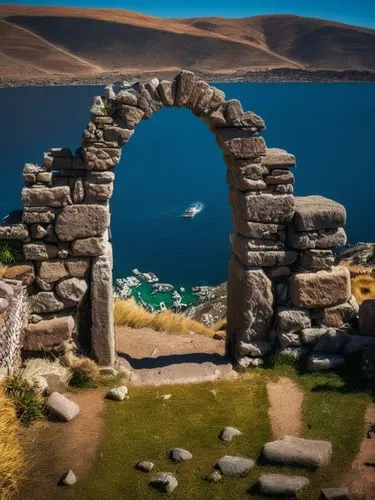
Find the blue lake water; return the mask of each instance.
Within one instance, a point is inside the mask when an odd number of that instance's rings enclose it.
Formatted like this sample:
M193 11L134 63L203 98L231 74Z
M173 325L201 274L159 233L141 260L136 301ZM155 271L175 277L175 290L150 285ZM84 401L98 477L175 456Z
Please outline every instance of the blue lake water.
M115 190L112 202L112 234L114 247L115 277L127 276L134 267L156 273L162 280L181 285L216 284L226 279L229 248L228 236L231 228L224 163L214 137L206 126L187 109L165 109L139 125L130 143L124 148L121 163L117 168ZM247 110L253 110L265 119L267 127L264 136L269 146L285 148L297 156L298 165L295 170L297 195L322 194L343 203L348 211L347 233L350 243L375 240L375 206L374 197L375 161L375 84L299 84L229 83L216 85L230 98L239 98ZM44 151L56 146L67 146L73 150L80 145L80 135L89 118L88 110L93 96L101 92L102 87L39 87L0 89L1 137L0 217L20 207L21 174L24 162L40 162ZM192 220L182 220L179 215L188 204L200 200L206 206L201 214Z

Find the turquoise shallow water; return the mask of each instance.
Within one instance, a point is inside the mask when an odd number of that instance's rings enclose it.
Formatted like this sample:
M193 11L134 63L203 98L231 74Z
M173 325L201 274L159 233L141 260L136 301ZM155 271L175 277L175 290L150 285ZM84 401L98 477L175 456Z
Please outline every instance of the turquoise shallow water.
M220 283L226 279L229 249L230 215L225 178L225 167L214 137L202 122L185 109L166 109L140 124L130 143L124 148L122 162L117 168L115 191L112 201L112 232L114 249L115 277L127 276L134 267L156 273L162 282L171 282L179 286ZM253 110L265 118L267 129L264 136L269 146L284 148L297 155L296 194L322 194L343 203L348 209L348 242L375 241L374 183L375 179L375 84L271 84L231 83L218 85L231 98L239 98L246 109ZM0 150L1 154L0 216L5 216L9 211L20 207L21 174L24 162L41 161L43 151L55 146L78 147L81 133L89 117L88 112L92 96L101 92L101 87L63 87L0 89L0 102L2 113ZM193 201L202 201L206 208L193 220L182 220L179 215Z

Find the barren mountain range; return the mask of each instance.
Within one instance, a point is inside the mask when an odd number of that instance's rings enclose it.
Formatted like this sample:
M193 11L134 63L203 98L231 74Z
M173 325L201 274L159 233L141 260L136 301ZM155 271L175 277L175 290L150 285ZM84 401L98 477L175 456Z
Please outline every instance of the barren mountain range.
M32 7L3 4L0 8L0 83L5 84L100 81L109 77L113 80L145 74L175 74L180 68L191 69L210 79L263 79L283 79L335 79L375 79L375 30L322 20L289 15L269 15L238 19L218 18L162 19L124 10L47 7Z

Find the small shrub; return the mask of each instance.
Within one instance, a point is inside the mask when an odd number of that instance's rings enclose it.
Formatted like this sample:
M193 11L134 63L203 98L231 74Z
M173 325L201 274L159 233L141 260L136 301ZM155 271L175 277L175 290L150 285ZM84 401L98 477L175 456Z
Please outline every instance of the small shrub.
M96 381L99 377L99 370L95 362L90 359L85 357L81 358L77 357L70 367L72 375L70 379L69 383L72 387L81 388L93 388L97 387Z
M0 243L0 265L5 265L5 266L14 264L20 260L20 253L16 249L11 247L9 244L5 243Z
M7 378L4 383L4 388L6 396L8 396L14 405L17 417L23 425L28 425L41 418L43 418L44 412L44 399L39 393L37 388L31 384L24 378L21 375L17 374Z
M23 476L25 464L23 451L18 437L19 423L17 420L15 408L10 400L6 397L2 388L0 388L0 498L4 500L14 498L17 492L18 485Z

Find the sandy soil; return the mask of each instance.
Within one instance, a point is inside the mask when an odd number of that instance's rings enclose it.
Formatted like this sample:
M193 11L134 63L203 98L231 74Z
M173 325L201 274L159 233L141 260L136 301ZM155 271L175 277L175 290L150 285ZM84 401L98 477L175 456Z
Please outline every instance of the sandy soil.
M91 462L96 453L99 442L102 424L100 415L104 405L104 389L83 391L78 394L68 394L69 398L75 401L80 407L80 413L78 417L69 423L62 423L46 421L37 423L28 429L23 430L21 438L29 460L29 470L24 484L19 493L19 500L62 499L67 498L67 489L57 484L63 475L71 468L79 479L85 476L91 470Z
M188 383L212 380L219 378L235 378L239 375L233 369L229 359L225 357L225 340L217 340L197 334L191 335L178 335L156 332L150 328L134 329L127 327L116 327L117 350L119 358L128 362L133 370L132 383L136 385L147 384L157 385L175 383Z
M286 435L300 436L302 425L301 410L303 399L303 391L290 379L286 377L282 377L276 382L269 382L267 385L267 392L270 406L268 411L274 438L281 438Z
M371 403L367 409L365 416L365 434L363 438L359 452L350 469L344 477L342 484L348 487L350 492L357 498L364 498L369 500L375 498L375 434L367 434L370 426L375 424L375 403Z

